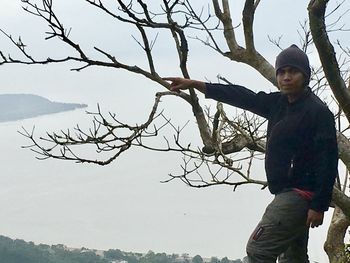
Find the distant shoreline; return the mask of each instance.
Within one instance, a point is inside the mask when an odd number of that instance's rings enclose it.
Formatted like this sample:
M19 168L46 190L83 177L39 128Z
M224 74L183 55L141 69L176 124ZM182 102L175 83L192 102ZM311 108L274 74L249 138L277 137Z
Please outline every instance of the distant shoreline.
M44 97L32 94L0 94L0 123L5 122L9 122L23 120L40 116L58 113L80 109L88 107L88 104L73 103L69 103L57 102L51 101Z

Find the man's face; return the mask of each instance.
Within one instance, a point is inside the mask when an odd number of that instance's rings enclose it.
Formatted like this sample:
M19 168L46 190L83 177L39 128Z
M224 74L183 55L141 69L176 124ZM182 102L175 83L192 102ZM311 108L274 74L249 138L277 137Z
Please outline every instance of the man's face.
M281 92L287 95L291 95L291 96L300 94L303 91L305 82L305 78L303 74L297 69L296 68L287 66L282 68L277 71L277 82Z

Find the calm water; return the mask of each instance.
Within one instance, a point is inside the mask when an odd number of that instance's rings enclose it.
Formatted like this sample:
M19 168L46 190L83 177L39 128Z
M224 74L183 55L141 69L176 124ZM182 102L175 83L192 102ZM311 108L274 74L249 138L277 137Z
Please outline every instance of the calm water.
M228 187L216 187L198 190L187 187L181 183L160 184L168 173L177 169L180 159L178 155L151 154L142 150L132 151L114 163L106 167L100 167L53 160L41 161L36 160L32 152L19 148L27 141L16 132L23 125L29 128L35 123L38 133L45 127L55 130L65 127L72 127L77 119L82 123L87 123L84 112L78 110L28 120L1 124L2 168L0 179L0 234L15 238L19 238L38 243L54 244L62 243L72 247L84 247L104 249L117 248L128 251L146 252L150 250L157 252L199 254L206 257L216 256L221 257L227 256L233 259L243 257L246 240L263 211L265 205L271 198L267 191L261 191L256 187L239 188L235 193ZM322 242L327 228L323 227L311 233L310 252L311 258L323 262Z

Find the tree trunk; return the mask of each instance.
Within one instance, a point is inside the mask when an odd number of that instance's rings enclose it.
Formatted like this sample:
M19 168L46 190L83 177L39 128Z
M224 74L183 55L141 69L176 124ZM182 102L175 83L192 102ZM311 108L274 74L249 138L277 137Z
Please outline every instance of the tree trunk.
M310 28L313 40L318 52L322 65L324 72L330 87L335 97L349 122L350 120L350 92L347 87L345 82L341 75L339 64L338 64L335 51L333 46L328 36L327 31L325 20L325 15L327 4L329 0L311 0L308 7L309 12L309 16Z
M350 224L350 221L346 217L340 208L336 206L333 215L331 223L328 230L327 239L324 245L324 248L328 256L330 263L345 263L350 262L346 259L345 250L344 240L346 231Z

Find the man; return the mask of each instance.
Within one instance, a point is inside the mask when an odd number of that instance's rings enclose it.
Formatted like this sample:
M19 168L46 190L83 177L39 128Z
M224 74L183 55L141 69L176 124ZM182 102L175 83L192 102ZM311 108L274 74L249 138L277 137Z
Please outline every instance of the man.
M294 44L277 55L275 66L277 82L280 91L267 94L263 92L255 93L244 87L237 85L212 84L199 81L179 78L164 78L171 82L170 90L177 91L187 89L191 87L203 92L207 98L211 98L252 112L268 119L266 156L265 154L265 168L270 192L276 196L268 206L261 220L249 239L247 246L247 253L250 263L273 263L279 258L279 262L298 263L308 262L307 247L309 227L317 227L323 223L324 212L328 210L331 199L333 185L337 174L338 154L334 119L333 115L324 103L314 94L308 86L311 72L307 55Z

